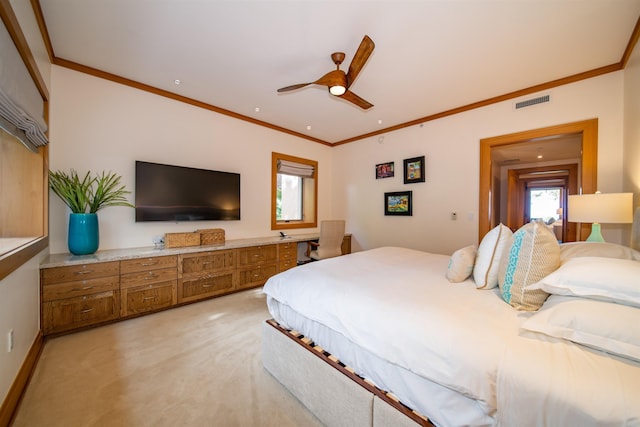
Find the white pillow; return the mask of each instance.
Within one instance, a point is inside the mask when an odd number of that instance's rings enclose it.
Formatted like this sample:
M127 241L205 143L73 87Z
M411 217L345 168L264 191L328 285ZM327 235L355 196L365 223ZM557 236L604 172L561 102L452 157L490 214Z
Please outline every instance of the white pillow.
M614 243L602 242L568 242L560 245L561 263L565 262L569 259L576 257L583 257L588 256L640 260L640 252L628 247Z
M548 293L538 288L532 290L531 285L556 270L560 265L560 248L555 235L543 222L534 221L524 225L514 233L512 244L508 252L501 262L499 278L499 285L502 298L513 307L519 310L535 311L539 309L548 297Z
M569 259L561 267L538 282L532 288L541 289L548 293L561 295L578 296L606 301L610 301L640 307L640 262L632 260L598 257L579 257Z
M501 258L506 252L510 246L513 233L510 229L502 224L499 224L485 235L480 244L477 254L473 271L473 275L477 288L482 289L488 289L495 288L498 284L498 272Z
M460 249L454 252L450 258L446 274L447 279L451 282L461 282L467 279L472 274L474 266L477 249L475 245L471 245Z
M552 337L563 339L631 359L640 362L640 309L619 304L575 297L551 295L539 311L524 322L520 328L531 331L539 332Z

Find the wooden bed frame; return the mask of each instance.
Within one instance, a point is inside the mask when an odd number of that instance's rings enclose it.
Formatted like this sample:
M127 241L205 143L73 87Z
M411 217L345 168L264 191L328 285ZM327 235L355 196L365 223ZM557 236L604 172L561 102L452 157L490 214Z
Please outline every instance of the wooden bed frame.
M299 401L323 423L330 426L352 426L399 427L434 426L429 420L401 403L395 396L382 390L356 374L352 369L296 331L285 329L272 319L264 322L262 338L262 355L264 368L290 391Z

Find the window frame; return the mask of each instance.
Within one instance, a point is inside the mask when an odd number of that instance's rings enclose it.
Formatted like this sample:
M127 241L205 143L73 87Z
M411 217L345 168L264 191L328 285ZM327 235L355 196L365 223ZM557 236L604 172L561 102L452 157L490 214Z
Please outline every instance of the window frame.
M43 190L42 199L37 201L43 203L43 235L32 240L1 255L0 256L0 280L4 279L23 265L49 247L48 213L49 191L48 181L49 153L48 146L38 148L39 153L43 158ZM11 6L0 8L0 17L16 46L34 83L38 89L44 102L43 109L44 120L48 125L49 119L48 113L49 107L49 94L44 80L41 74L14 12Z
M317 227L318 197L318 184L319 178L317 161L293 156L280 153L272 152L272 160L271 211L271 230L278 230L307 228L313 228ZM277 221L277 186L278 164L279 159L311 166L314 168L313 182L312 189L308 189L306 184L303 176L303 193L302 197L303 203L303 220L297 220ZM310 196L312 196L312 206L307 205ZM307 219L309 216L313 216L311 220ZM312 190L312 195L308 194Z

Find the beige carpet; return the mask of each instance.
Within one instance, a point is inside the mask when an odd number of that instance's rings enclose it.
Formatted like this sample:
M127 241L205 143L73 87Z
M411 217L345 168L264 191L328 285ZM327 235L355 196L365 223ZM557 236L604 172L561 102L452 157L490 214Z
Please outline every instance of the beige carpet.
M269 317L261 289L243 292L49 340L46 344L16 417L13 426L320 426L319 422L263 368L261 360L261 322Z

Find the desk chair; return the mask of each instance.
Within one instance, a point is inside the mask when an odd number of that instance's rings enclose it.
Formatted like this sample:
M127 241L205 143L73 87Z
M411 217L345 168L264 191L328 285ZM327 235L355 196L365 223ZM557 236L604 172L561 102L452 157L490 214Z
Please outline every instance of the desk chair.
M341 248L344 237L345 227L345 220L326 220L321 222L320 229L320 236L317 243L312 241L308 242L308 256L314 260L324 259L342 255L342 248Z

